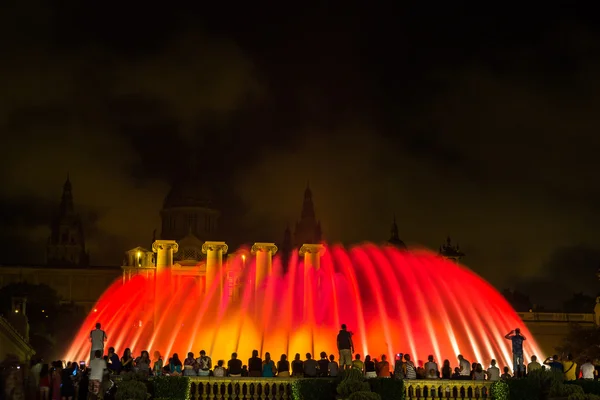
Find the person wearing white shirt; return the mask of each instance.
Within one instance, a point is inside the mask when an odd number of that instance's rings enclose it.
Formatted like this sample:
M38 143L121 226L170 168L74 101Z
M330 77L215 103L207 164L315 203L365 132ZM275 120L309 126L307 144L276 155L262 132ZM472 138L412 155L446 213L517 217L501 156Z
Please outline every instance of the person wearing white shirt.
M592 380L594 379L595 369L594 365L592 364L590 359L586 359L585 363L581 365L580 369L582 373L582 378L588 380Z
M425 371L427 379L438 379L439 377L439 371L437 363L434 362L434 358L432 354L428 356L428 361L424 366Z
M492 358L491 362L491 366L488 368L487 373L487 379L490 381L498 381L500 378L500 371L498 367L496 365L496 360Z
M460 353L458 357L459 362L460 374L461 379L467 379L470 377L471 371L471 365L469 361L464 358Z
M97 396L100 392L102 385L102 381L104 377L104 374L107 369L107 365L106 361L102 357L102 353L100 350L96 350L94 356L95 357L90 363L90 367L89 384L88 389L90 394Z

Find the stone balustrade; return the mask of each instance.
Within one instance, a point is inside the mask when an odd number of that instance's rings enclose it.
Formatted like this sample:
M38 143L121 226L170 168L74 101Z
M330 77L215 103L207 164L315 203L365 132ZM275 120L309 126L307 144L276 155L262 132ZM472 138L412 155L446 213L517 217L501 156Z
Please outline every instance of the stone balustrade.
M292 400L292 384L296 378L240 378L190 377L191 385L191 399L196 400ZM489 393L491 382L464 380L405 380L406 399L458 399L465 400L490 398Z
M417 399L421 400L438 399L459 399L463 400L482 399L491 399L490 392L490 388L493 382L485 381L461 380L404 380L406 399Z
M295 378L242 378L190 377L191 385L191 399L196 400L264 400L292 400L292 384Z
M593 313L556 313L534 312L518 312L519 317L526 322L532 321L539 322L573 322L594 323L595 317Z

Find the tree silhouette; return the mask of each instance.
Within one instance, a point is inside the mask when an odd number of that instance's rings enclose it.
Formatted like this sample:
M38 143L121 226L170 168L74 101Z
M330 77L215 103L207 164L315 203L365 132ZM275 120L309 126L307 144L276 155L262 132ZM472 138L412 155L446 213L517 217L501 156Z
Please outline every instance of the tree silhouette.
M10 284L0 289L0 314L8 315L11 311L12 297L23 297L27 299L26 311L30 328L30 343L36 351L37 355L47 360L62 358L62 355L72 340L72 336L78 329L85 316L82 308L70 303L62 303L60 298L54 289L44 284L32 284L25 282L19 282Z
M505 298L514 309L519 312L527 312L533 308L529 295L527 295L517 290L505 289L501 292Z
M564 312L569 313L593 313L596 301L595 297L587 295L581 292L575 293L572 297L563 303L563 308Z
M590 360L600 359L600 327L584 327L578 324L572 324L568 335L563 340L561 345L557 349L558 353L563 355L572 354L575 359L581 363L587 358L592 359Z

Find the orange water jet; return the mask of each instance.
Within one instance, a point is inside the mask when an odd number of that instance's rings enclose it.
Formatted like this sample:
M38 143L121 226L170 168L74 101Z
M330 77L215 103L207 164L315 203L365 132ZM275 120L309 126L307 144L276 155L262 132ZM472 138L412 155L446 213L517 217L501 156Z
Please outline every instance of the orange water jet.
M492 358L512 369L510 342L503 338L506 333L518 327L528 339L524 344L525 358L541 354L534 338L509 304L492 286L468 269L426 251L404 252L393 247L364 244L348 249L334 245L322 256L320 269L306 268L296 254L284 272L279 255L273 260L273 272L256 289L253 282L257 263L234 254L226 263L241 270L239 295L235 297L231 285L225 285L222 293L219 288L220 276L206 290L193 278L172 279L168 268L154 277L146 278L140 275L123 284L121 280L114 282L101 297L80 329L65 358L70 361L89 358L89 332L97 321L101 322L109 339L106 345L114 347L119 355L128 346L136 356L144 349L153 354L157 349L162 355L196 353L203 349L215 360L228 360L234 351L244 360L257 348L261 354L268 351L277 360L282 353L288 355L326 352L337 356L336 337L340 324L344 322L353 333L356 352L378 358L384 353L391 361L397 352L410 353L413 360L424 360L430 353L440 362L446 358L455 366L457 353L487 366Z

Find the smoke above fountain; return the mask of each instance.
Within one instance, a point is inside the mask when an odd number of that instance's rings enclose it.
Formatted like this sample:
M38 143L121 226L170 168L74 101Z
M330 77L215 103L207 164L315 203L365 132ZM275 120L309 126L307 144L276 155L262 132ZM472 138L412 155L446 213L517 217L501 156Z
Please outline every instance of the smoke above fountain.
M524 349L526 359L541 353L531 334L507 301L488 283L470 270L427 251L406 252L393 247L364 244L347 249L341 246L314 247L305 251L304 259L294 254L284 270L280 255L267 260L269 267L266 274L261 259L265 252L256 251L257 257L249 257L247 251L240 251L229 257L223 268L206 272L207 279L178 274L171 268L158 269L156 275L137 275L125 283L121 280L114 282L101 297L79 331L66 356L66 360L83 360L89 357L89 333L97 321L101 322L108 335L107 347L113 346L120 355L127 346L138 356L142 350L159 351L165 360L175 352L184 355L190 350L196 354L203 348L214 360L228 360L234 351L244 360L256 349L262 354L268 350L276 360L281 353L289 355L326 352L337 356L336 335L343 322L352 332L356 352L378 358L384 353L391 361L396 353L409 353L413 360L426 360L431 353L439 362L448 358L453 366L459 353L468 360L488 365L493 357L502 366L512 366L510 342L503 338L506 333L518 327L527 338ZM187 267L186 271L197 269L200 276L201 266ZM238 271L233 278L230 271Z

